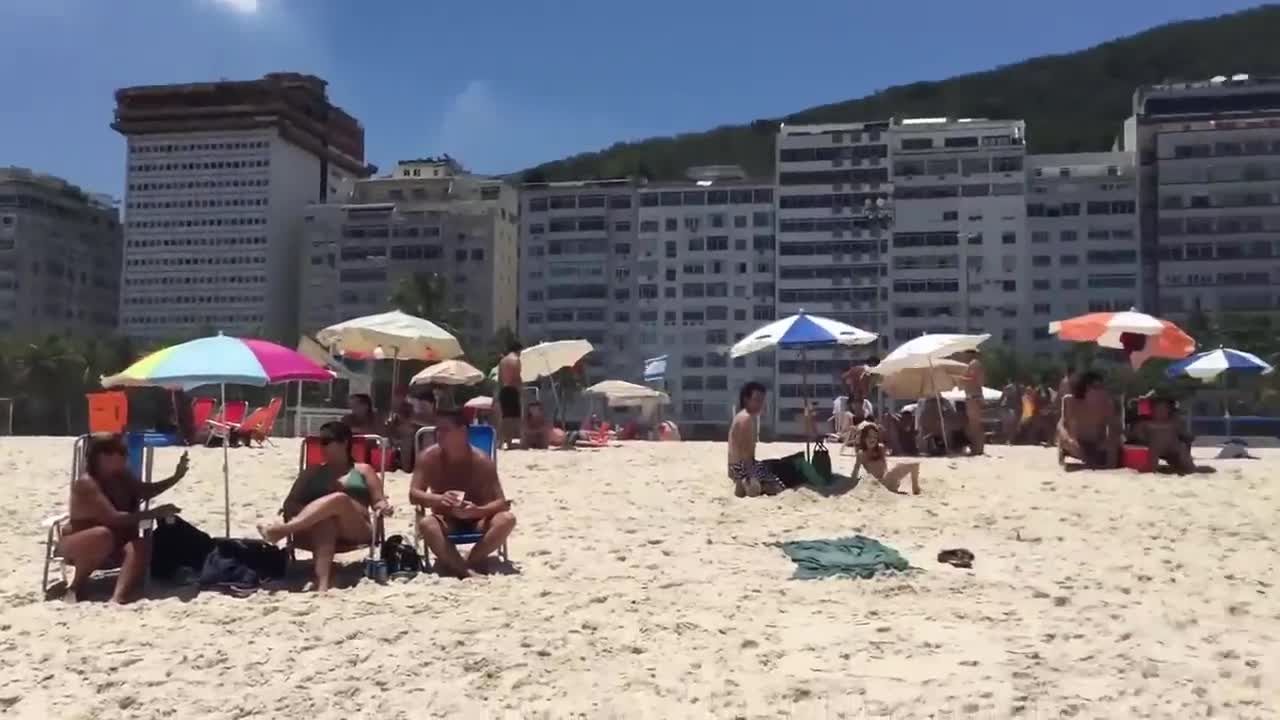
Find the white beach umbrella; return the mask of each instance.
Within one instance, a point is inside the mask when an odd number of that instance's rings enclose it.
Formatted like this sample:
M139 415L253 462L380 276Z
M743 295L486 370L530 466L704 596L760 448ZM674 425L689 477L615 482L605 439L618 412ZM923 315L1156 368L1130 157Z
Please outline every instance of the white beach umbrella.
M965 364L946 359L934 360L932 366L922 367L905 367L883 375L879 386L882 392L894 399L914 399L937 395L957 388L966 368Z
M492 410L493 397L489 396L477 396L467 401L464 405L464 407L473 408L480 410Z
M535 381L544 376L549 376L561 369L573 367L594 349L591 343L585 340L577 339L544 342L524 349L520 354L522 381L527 383Z
M904 343L893 350L874 367L869 369L874 373L886 375L905 368L916 368L937 365L936 361L957 353L973 350L990 338L990 334L926 334Z
M429 384L452 385L470 385L479 383L484 380L484 374L476 368L462 360L447 360L429 366L418 373L410 380L410 385Z
M335 351L354 358L387 358L435 361L455 358L463 354L460 344L454 336L433 322L397 310L347 320L321 330L316 337L321 344Z
M953 402L961 402L967 400L966 391L957 388L940 393L942 397ZM996 389L984 386L982 389L982 399L986 402L998 402L1002 397L1002 393Z
M611 406L655 404L668 404L671 400L666 393L644 386L619 380L607 380L588 387L584 394L604 396Z

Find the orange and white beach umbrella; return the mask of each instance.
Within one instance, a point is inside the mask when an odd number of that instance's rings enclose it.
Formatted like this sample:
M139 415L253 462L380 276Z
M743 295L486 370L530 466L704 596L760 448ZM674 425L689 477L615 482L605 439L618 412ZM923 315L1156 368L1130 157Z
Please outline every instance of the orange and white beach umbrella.
M1102 347L1122 350L1129 354L1136 367L1149 358L1183 359L1195 351L1196 341L1174 323L1143 313L1131 310L1122 312L1108 312L1092 313L1066 320L1050 323L1048 331L1063 340L1078 342L1093 342Z

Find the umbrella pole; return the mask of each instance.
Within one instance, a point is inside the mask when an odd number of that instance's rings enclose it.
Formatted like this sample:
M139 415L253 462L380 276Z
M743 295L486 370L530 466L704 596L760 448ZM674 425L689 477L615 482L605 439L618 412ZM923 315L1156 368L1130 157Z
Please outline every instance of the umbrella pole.
M230 429L223 439L223 463L224 487L224 537L229 538L230 534L229 477L229 447L231 435ZM225 408L226 404L225 383L220 384L221 407Z
M948 456L950 452L948 433L945 424L945 418L942 407L943 400L937 388L934 376L934 368L932 364L932 357L928 358L930 373L930 383L935 395L940 423L941 432L944 443L944 450Z
M804 348L800 348L800 355L802 374L802 424L804 428L805 442L805 457L807 461L810 457L810 436L809 429L810 411L808 399L808 389L806 353Z

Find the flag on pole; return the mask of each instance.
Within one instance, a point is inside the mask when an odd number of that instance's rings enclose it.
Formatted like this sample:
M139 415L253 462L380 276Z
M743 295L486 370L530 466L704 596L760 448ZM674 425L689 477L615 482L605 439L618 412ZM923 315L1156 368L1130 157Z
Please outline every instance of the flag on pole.
M648 382L664 380L667 367L668 354L644 360L643 379Z

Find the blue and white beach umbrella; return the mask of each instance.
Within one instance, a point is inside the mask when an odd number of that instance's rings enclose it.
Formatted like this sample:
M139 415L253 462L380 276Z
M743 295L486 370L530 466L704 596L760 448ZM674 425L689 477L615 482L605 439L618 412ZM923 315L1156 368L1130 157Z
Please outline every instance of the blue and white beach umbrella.
M1211 380L1226 371L1250 375L1258 375L1270 373L1275 368L1254 354L1232 349L1220 348L1215 350L1198 354L1172 364L1166 371L1170 377L1185 375L1202 380Z
M771 323L758 329L733 345L729 354L735 358L759 351L775 347L786 349L810 349L839 346L856 346L874 342L878 335L822 316L808 315L803 310L797 314Z

